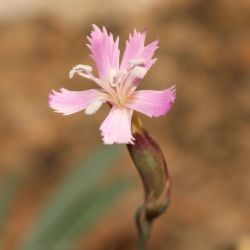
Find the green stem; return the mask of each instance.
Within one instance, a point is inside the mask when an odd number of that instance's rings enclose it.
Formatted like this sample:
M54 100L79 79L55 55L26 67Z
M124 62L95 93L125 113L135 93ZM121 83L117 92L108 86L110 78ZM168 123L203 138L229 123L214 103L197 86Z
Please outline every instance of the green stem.
M147 219L144 215L144 207L142 204L137 210L135 215L135 219L138 231L139 236L138 234L137 250L146 250L147 244L148 238L149 240L150 229L152 224L152 220Z

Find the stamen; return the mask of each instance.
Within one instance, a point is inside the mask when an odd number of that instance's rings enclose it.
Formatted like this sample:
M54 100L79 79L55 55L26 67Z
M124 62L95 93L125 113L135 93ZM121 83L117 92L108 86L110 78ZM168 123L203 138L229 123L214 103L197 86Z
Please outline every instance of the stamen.
M91 115L97 112L103 103L102 101L98 100L97 100L93 102L89 104L89 105L85 110L85 114L90 115Z
M147 71L144 67L136 66L130 71L130 75L134 77L143 78Z
M115 87L119 81L120 79L120 74L118 70L116 69L111 69L109 75L110 83L112 87Z
M144 58L140 58L138 59L134 59L129 61L129 65L132 67L137 66L145 66L145 64L146 60Z
M88 65L83 65L79 64L72 68L72 69L69 73L69 77L72 78L76 73L81 76L88 79L92 80L108 93L110 93L112 96L114 91L109 85L107 85L100 79L96 77L91 73L92 71L92 67Z
M93 70L91 66L87 65L83 65L79 64L79 65L74 66L70 72L69 73L69 78L73 78L74 74L77 73L79 74L83 72L84 73L88 75L93 71L91 70Z

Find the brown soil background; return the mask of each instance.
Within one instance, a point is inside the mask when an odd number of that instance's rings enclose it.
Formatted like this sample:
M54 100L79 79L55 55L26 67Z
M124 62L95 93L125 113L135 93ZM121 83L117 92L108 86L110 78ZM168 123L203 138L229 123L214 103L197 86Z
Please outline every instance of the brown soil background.
M107 112L105 108L92 117L85 116L81 113L72 116L64 117L54 113L48 108L47 97L50 89L63 87L78 90L94 87L91 82L76 77L72 80L68 80L68 71L76 64L92 64L85 43L92 23L105 26L116 35L119 35L123 48L128 34L135 27L139 30L148 29L148 43L158 37L160 41L160 47L157 52L158 61L151 70L141 84L141 88L152 89L162 89L175 84L177 88L177 99L173 109L167 116L157 119L143 118L145 125L158 141L165 152L173 180L172 204L167 212L155 223L148 249L159 250L250 250L250 136L249 132L250 108L250 2L246 0L221 0L201 1L197 0L121 1L55 1L21 0L12 2L4 0L0 5L0 111L1 115L0 132L0 182L11 173L25 174L26 180L24 188L19 191L8 212L6 226L2 236L4 241L3 250L13 250L17 248L38 212L41 205L56 184L70 169L69 165L101 144L98 128ZM125 194L105 218L88 232L83 239L79 238L78 249L83 249L82 242L86 242L84 249L134 249L137 234L133 223L133 212L142 200L142 186L124 146L124 151L114 171L106 174L114 178L118 174L129 174L136 184L132 191Z

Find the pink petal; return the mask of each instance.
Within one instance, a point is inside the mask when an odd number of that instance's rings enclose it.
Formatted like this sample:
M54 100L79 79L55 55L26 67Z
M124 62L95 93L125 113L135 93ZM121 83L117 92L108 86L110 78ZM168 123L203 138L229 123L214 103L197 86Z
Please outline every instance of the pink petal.
M105 144L121 143L133 143L133 139L134 139L131 133L131 124L132 110L126 108L122 108L112 107L108 115L101 125L100 129L103 137L103 140Z
M158 117L163 115L167 113L171 108L175 100L175 88L174 86L170 88L162 91L144 90L134 92L134 93L130 101L126 104L127 107L142 113L150 117Z
M101 98L102 93L98 90L92 89L84 91L70 91L62 88L60 92L56 92L54 89L49 95L49 106L57 112L62 113L65 115L69 115L80 111L84 109L90 105L93 102Z
M129 68L130 64L129 62L132 60L141 59L145 59L145 65L146 69L149 69L153 64L156 60L152 58L156 49L158 48L158 40L155 41L146 46L147 47L144 46L146 33L144 32L142 33L135 30L133 35L130 34L129 37L128 41L126 42L126 46L125 50L121 64L121 69L125 70Z
M148 71L150 67L155 63L157 59L152 59L153 56L155 52L158 47L158 45L159 41L157 40L155 40L155 41L151 43L145 47L142 55L143 56L141 57L146 59L146 68Z
M109 80L109 73L111 69L119 69L119 54L120 52L118 47L119 43L119 38L117 38L114 42L113 36L112 34L108 34L104 26L102 30L98 27L99 26L93 25L93 29L90 35L90 37L87 37L90 43L86 45L90 48L92 54L91 55L96 64L99 76L103 81L105 81Z
M121 69L127 70L126 69L130 66L129 63L132 59L133 60L141 58L144 48L145 36L146 35L144 31L144 33L137 32L136 30L134 30L134 34L132 36L130 33L129 38L126 42L126 46L122 60L121 65Z

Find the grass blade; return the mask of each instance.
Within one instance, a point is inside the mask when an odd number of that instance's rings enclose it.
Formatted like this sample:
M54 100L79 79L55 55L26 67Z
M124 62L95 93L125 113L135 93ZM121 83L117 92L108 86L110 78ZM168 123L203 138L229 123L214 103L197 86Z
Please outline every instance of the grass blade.
M33 233L29 234L27 239L21 249L24 250L37 250L40 244L46 239L50 239L51 244L57 239L58 235L57 229L64 223L67 224L67 217L68 221L78 208L78 204L80 201L86 204L95 196L92 192L98 185L102 177L113 164L115 159L119 155L120 147L103 147L92 155L77 167L73 168L72 172L60 185L44 208L40 217L37 225Z
M121 179L99 191L97 195L95 195L94 199L86 207L86 204L81 204L84 206L78 211L82 211L78 214L75 214L74 218L68 226L66 231L65 229L52 246L51 244L49 249L47 245L40 249L66 250L74 249L74 242L77 236L78 236L83 232L87 230L95 223L97 223L98 219L105 214L108 210L121 195L131 184L129 180L125 179Z

